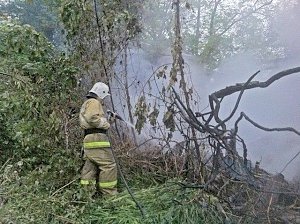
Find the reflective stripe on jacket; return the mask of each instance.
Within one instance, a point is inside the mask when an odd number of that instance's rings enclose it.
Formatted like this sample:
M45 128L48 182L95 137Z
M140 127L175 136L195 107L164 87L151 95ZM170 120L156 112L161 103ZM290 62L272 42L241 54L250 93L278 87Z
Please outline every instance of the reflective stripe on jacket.
M84 142L84 148L88 149L93 148L101 148L110 147L110 142L106 141L98 141L96 142Z

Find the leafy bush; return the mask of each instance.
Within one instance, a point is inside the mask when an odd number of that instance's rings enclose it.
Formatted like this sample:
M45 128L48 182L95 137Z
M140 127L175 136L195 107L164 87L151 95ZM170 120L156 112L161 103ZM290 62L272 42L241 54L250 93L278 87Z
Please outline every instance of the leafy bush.
M76 100L76 95L74 94L75 80L75 76L77 72L77 68L73 66L70 59L64 55L56 52L52 46L45 37L38 33L29 25L20 25L10 22L2 22L0 25L0 40L2 44L0 47L0 109L0 120L1 124L0 143L0 150L2 155L0 161L4 162L9 159L16 161L27 159L28 163L34 164L40 164L48 160L54 150L62 145L64 136L60 133L64 124L62 119L65 115L67 109L70 102Z

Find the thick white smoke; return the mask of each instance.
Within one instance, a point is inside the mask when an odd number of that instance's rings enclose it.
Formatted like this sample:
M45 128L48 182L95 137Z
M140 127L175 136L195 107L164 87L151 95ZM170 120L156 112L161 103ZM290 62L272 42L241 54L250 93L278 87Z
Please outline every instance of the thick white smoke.
M259 60L250 53L244 53L228 59L221 64L221 66L208 76L199 64L198 59L188 55L184 55L186 67L186 74L191 76L191 83L200 95L201 99L198 103L200 110L206 108L208 104L208 95L229 85L245 82L253 73L259 70L261 71L255 80L260 81L265 81L271 76L280 71L294 67L300 66L300 22L300 3L298 6L277 16L270 28L275 36L279 36L279 44L285 47L286 51L286 57L272 61L265 61ZM300 74L298 73L279 80L267 88L261 89L255 89L246 91L241 102L237 115L243 110L249 117L263 126L268 127L293 127L300 130ZM241 121L239 135L243 137L248 147L248 154L253 163L260 161L263 168L270 172L274 173L281 172L284 167L300 149L300 137L292 133L265 132L254 127L246 121ZM129 83L135 83L130 88L132 103L135 104L143 86L156 68L164 64L168 64L172 63L172 59L170 51L164 53L163 57L157 56L154 61L147 56L147 51L133 48L130 53L128 70L129 76ZM223 101L221 113L223 117L227 116L233 108L238 94L234 94ZM285 169L283 173L288 179L292 179L299 171L298 167L300 162L300 157L298 157ZM234 119L238 117L235 116L229 126L233 126ZM123 106L125 100L119 104ZM118 84L114 86L117 88ZM153 89L154 92L158 90Z

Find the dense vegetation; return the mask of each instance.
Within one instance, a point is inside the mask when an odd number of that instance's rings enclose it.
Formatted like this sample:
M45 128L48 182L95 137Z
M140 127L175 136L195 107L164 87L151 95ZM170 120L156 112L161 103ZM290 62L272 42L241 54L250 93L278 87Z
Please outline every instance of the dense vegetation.
M276 37L268 33L274 10L283 6L279 2L265 1L241 1L236 5L226 4L226 1L174 1L172 5L169 1L157 0L153 1L119 0L84 1L78 0L36 1L15 0L0 3L0 171L0 223L187 223L234 223L239 221L246 223L258 220L255 215L235 214L223 199L220 188L203 185L209 174L202 161L190 159L204 152L194 151L186 156L162 153L164 149L173 147L169 143L179 143L172 135L177 130L182 136L194 139L193 144L204 149L208 143L186 124L181 125L182 119L174 115L173 107L161 107L162 98L169 103L170 98L165 87L180 84L178 88L185 97L183 101L190 107L196 99L184 73L182 52L192 54L208 73L215 69L225 58L250 50L260 59L267 56L271 59L285 56L284 48L275 40L271 42L269 40ZM119 196L96 199L85 198L79 184L79 174L83 162L80 156L82 134L78 124L78 112L85 94L93 81L105 81L116 90L106 107L120 110L118 104L122 100L123 113L140 133L148 124L161 135L155 137L160 144L151 144L150 139L143 139L141 145L137 145L137 134L132 127L128 128L123 124L116 125L111 132L114 148L126 179L134 194L133 199L128 192L122 178L119 182ZM155 64L158 57L167 51L171 51L173 62L167 65L160 64L149 80L141 85L138 80L128 76L128 51L141 48L146 52L148 60ZM168 80L159 93L160 100L151 100L151 94L146 93L158 84L149 83L155 77ZM129 90L132 86L138 88L140 96L135 103ZM142 211L135 205L134 197L141 205ZM235 185L227 191L235 191ZM183 22L178 18L183 14ZM257 31L252 37L253 30ZM221 186L228 185L222 182Z

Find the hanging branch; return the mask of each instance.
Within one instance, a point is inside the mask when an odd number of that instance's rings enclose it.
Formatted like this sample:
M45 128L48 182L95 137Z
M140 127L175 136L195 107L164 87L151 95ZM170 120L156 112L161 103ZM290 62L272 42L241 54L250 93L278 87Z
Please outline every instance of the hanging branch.
M261 125L255 122L251 119L243 112L242 113L241 111L240 116L236 122L235 124L236 128L238 124L242 119L243 118L244 118L254 126L262 130L270 132L277 131L279 132L284 131L292 132L300 136L300 132L295 129L290 127L278 128L268 128Z
M187 84L185 79L184 68L184 62L182 54L182 46L181 31L180 10L180 0L174 0L172 6L176 7L175 8L175 27L174 25L175 39L173 53L173 65L171 71L171 80L175 82L176 80L177 82L177 72L181 73L180 74L180 86L179 86L183 91L185 99L185 102L188 110L191 111L189 92L187 88ZM198 163L200 164L202 163L201 159L200 148L199 144L197 140L197 135L195 130L193 126L191 129L192 135L192 139L194 139L195 149L198 160Z

